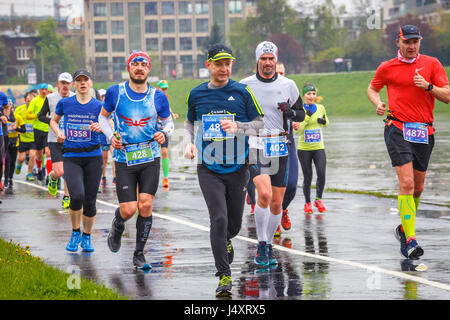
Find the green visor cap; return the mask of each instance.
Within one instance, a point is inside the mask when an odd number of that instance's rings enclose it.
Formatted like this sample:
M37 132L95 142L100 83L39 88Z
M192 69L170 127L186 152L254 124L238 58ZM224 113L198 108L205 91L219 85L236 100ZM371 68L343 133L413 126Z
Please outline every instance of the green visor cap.
M234 60L236 59L232 54L232 50L226 46L222 44L214 44L208 51L208 61L216 61L222 59L230 59Z
M317 91L315 87L313 85L310 85L306 86L303 88L302 95L305 95L307 92L312 91Z

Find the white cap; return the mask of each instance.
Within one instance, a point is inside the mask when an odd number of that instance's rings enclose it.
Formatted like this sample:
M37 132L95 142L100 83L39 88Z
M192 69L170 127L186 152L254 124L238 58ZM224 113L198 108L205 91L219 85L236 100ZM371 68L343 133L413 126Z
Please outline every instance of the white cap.
M106 90L104 89L99 89L98 91L100 96L102 96L106 94Z
M58 82L60 81L64 81L69 83L73 82L73 79L70 73L66 72L62 73L58 76Z
M277 46L273 43L269 41L264 41L259 44L258 45L255 50L256 60L257 63L262 54L268 53L273 54L275 58L275 61L278 61L278 50Z

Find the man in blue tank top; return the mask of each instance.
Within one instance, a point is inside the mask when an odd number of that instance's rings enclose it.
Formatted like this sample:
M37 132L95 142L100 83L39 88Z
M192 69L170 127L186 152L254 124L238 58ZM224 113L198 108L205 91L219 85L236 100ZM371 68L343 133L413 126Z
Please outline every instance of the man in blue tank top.
M154 197L158 188L160 169L160 146L174 130L174 125L171 117L169 105L166 95L148 84L147 79L151 66L151 59L144 51L136 50L130 53L127 62L127 67L130 80L120 84L111 86L106 92L104 106L98 119L103 132L114 149L113 155L116 171L116 190L120 206L116 210L108 238L108 246L113 253L119 251L121 244L121 237L127 220L133 217L134 213L139 209L139 214L136 221L136 246L133 258L133 263L136 268L145 270L150 268L145 259L143 252L152 224L152 209ZM109 120L109 116L114 112L114 133ZM158 126L158 120L162 124Z

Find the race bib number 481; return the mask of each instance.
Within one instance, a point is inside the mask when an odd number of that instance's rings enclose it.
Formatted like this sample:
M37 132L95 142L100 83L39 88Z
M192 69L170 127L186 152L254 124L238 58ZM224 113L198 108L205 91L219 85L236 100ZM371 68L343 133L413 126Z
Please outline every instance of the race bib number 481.
M219 121L225 120L229 120L234 121L234 115L230 114L212 114L208 115L202 115L203 135L203 139L207 140L214 139L222 139L235 137L233 133L226 133L222 128Z

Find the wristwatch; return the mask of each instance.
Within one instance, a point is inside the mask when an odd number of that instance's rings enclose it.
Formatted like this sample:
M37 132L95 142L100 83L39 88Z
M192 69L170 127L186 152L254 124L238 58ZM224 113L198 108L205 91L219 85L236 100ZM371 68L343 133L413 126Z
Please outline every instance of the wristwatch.
M427 89L424 90L427 91L431 91L433 88L434 87L433 84L430 83Z

